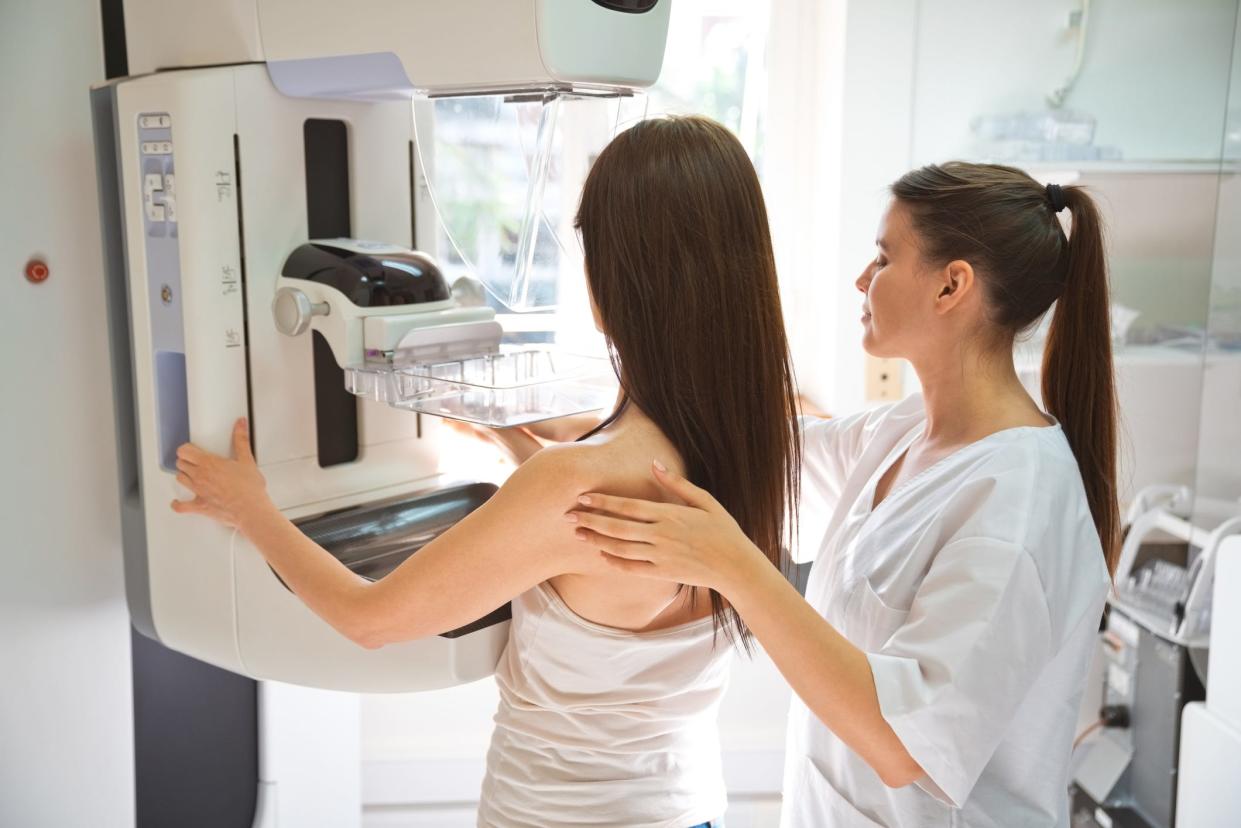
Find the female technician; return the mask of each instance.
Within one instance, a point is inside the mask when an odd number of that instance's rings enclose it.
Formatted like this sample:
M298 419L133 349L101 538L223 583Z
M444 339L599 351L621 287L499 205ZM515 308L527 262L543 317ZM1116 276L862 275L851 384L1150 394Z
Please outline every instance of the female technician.
M739 614L795 690L785 771L784 824L791 826L1068 826L1067 776L1077 710L1118 544L1115 456L1116 415L1109 333L1108 291L1099 213L1083 189L1043 185L1008 167L954 163L915 170L894 183L892 203L880 225L876 257L860 276L865 350L876 357L909 359L924 390L903 402L859 415L805 424L800 537L819 548L804 600L710 495L655 463L655 478L688 506L587 494L567 517L574 532L620 571L717 590ZM1012 358L1014 339L1056 303L1042 368L1044 414L1019 383ZM1068 208L1072 225L1067 237L1057 215Z

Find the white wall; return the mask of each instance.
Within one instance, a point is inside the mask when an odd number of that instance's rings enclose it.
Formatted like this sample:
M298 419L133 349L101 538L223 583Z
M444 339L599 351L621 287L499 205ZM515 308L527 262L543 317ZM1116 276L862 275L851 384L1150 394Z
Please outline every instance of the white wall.
M861 408L865 402L864 383L865 355L861 345L861 298L853 283L874 254L877 224L889 200L888 186L910 167L915 64L919 14L919 0L832 0L846 5L844 46L838 58L837 70L843 74L844 91L835 122L840 133L835 194L839 200L840 244L825 251L834 298L831 314L823 320L836 340L834 364L820 369L832 371L831 392L823 402L833 414L846 414Z
M88 88L104 78L98 3L86 0L7 0L0 4L0 280L0 374L5 382L0 413L0 527L0 815L0 824L27 827L125 826L133 823L133 775L129 624L123 593L113 445L113 421ZM52 271L49 281L33 286L23 276L25 261L34 254L44 255Z
M819 405L833 407L841 362L850 356L838 354L835 327L822 321L833 317L841 276L835 255L841 242L840 156L842 133L840 122L844 94L845 0L778 0L772 5L766 53L767 87L764 143L763 186L780 280L781 300L800 392Z
M773 4L768 51L768 87L764 188L771 220L787 322L800 389L816 404L837 415L860 409L866 402L864 392L865 355L861 345L860 298L853 281L874 255L875 230L888 198L887 186L910 167L918 0L778 0Z

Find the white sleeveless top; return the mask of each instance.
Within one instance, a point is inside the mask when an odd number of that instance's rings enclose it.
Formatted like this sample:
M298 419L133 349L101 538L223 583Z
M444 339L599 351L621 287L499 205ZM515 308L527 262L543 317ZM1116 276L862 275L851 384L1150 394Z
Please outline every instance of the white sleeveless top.
M686 828L723 817L726 805L716 718L719 703L726 687L733 648L721 630L716 642L711 616L667 629L638 633L597 625L579 617L546 582L514 599L509 639L495 672L500 695L477 823L490 828L573 826L613 826L629 828Z

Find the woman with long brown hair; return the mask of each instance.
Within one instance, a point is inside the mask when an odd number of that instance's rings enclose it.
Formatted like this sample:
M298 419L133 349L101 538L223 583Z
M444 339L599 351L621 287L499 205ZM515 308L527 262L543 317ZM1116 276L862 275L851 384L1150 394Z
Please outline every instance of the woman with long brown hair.
M784 823L791 826L1068 826L1068 765L1077 711L1118 545L1115 457L1116 425L1104 247L1097 208L1083 188L1040 185L1019 169L952 162L911 171L892 186L893 199L879 228L876 256L860 276L864 346L872 355L910 360L923 391L900 403L855 416L804 424L802 528L816 523L823 531L802 540L819 549L804 599L779 575L714 497L656 461L654 479L687 506L587 493L581 501L593 510L575 516L585 558L603 558L621 572L711 588L729 602L795 690L785 768ZM1044 413L1019 382L1012 357L1015 336L1034 325L1055 302L1042 371ZM1067 236L1058 219L1066 208L1072 220Z
M636 826L691 828L722 817L725 806L715 715L728 673L730 640L748 640L743 621L713 590L638 578L582 554L564 519L583 490L659 499L662 492L648 475L648 458L658 455L680 474L714 493L768 560L777 561L786 535L786 514L797 484L798 432L792 420L795 397L764 204L756 173L739 142L724 127L703 118L668 118L642 122L617 136L596 160L584 186L577 220L596 319L610 345L623 392L612 416L577 441L538 452L523 463L493 498L377 583L361 580L300 532L273 507L249 450L244 420L235 429L234 459L219 458L188 444L178 449L178 477L197 497L172 504L176 511L205 515L240 529L303 602L343 634L365 647L431 636L461 627L512 600L511 636L495 673L501 696L482 794L480 826Z

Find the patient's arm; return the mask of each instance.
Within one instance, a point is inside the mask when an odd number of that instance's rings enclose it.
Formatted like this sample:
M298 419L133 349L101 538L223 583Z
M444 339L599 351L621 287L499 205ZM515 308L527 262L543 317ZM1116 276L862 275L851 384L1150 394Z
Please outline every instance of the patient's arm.
M429 636L455 629L477 620L522 592L558 574L583 571L593 556L582 556L573 540L572 527L563 517L585 484L572 448L543 451L521 466L492 498L378 582L373 583L351 572L335 557L304 535L272 503L250 451L244 424L239 422L234 435L235 459L219 457L187 444L178 451L179 480L196 494L195 501L174 501L174 511L205 515L240 530L309 608L347 637L367 648Z
M540 452L517 469L493 497L366 591L358 606L355 620L362 622L361 643L376 646L433 635L461 627L489 613L517 595L559 574L582 571L593 564L592 556L583 556L563 515L575 504L582 478L569 452L550 450Z

